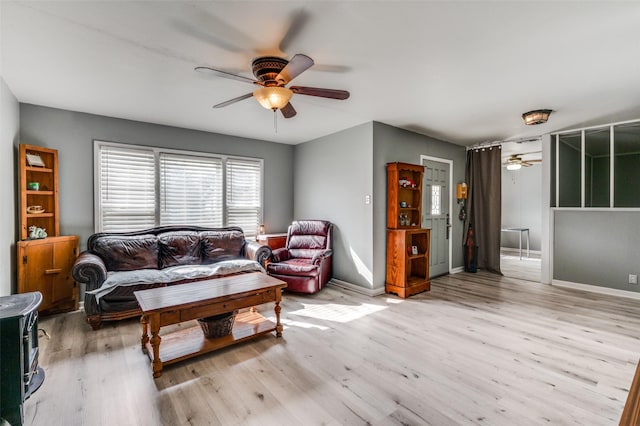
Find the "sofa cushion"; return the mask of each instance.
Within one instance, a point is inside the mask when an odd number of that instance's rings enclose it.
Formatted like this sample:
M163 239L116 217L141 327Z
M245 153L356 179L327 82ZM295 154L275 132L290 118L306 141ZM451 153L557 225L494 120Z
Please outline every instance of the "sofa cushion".
M300 276L313 277L319 275L319 266L310 263L309 259L299 259L293 259L277 263L269 263L267 267L269 274L274 274Z
M158 235L159 251L159 267L162 268L179 265L197 265L201 264L201 246L198 232L192 231L177 231L173 232L169 232Z
M245 240L243 232L236 230L226 231L201 231L199 234L202 246L202 264L210 264L225 260L234 259L241 256Z
M158 240L156 236L150 235L128 236L106 235L99 238L93 242L92 251L96 254L101 257L108 271L127 271L139 269L157 269L159 264L158 255Z

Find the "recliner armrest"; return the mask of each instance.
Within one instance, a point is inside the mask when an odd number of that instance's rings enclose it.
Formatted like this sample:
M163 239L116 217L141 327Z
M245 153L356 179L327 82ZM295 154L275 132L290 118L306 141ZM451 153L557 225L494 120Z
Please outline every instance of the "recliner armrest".
M320 264L323 260L331 256L332 256L332 249L328 249L316 254L312 259L312 264L316 265Z
M244 254L247 259L256 261L264 267L267 260L269 260L272 252L270 246L261 244L257 241L247 240L244 246Z
M105 264L102 259L98 255L84 250L76 259L72 268L72 275L75 281L86 284L86 291L98 289L106 279L107 275L107 270Z
M285 261L290 259L291 258L289 250L286 248L278 248L272 252L271 260L276 263Z

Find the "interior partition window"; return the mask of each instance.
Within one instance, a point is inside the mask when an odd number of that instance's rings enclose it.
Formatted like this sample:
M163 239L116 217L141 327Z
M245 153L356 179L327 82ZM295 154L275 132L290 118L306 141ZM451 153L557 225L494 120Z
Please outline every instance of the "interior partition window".
M210 227L240 226L247 237L254 237L262 220L263 192L263 159L229 157L220 155L117 144L95 141L96 232L121 232L139 230L161 225L190 225Z
M637 189L640 185L640 121L634 121L569 131L553 135L552 170L553 183L552 192L555 199L552 207L587 208L640 208L640 193Z

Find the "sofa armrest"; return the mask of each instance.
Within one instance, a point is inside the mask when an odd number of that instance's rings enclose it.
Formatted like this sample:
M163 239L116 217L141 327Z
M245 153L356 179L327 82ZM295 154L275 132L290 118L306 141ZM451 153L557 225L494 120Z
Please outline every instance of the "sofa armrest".
M283 247L284 248L279 248L273 251L272 254L272 262L279 263L277 262L282 262L290 259L291 258L290 253L288 249Z
M244 247L244 254L247 259L256 261L265 267L266 263L270 258L272 253L271 249L268 245L264 245L252 240L246 240Z
M72 274L75 281L86 284L86 290L89 291L98 289L106 279L107 275L107 269L102 259L98 256L88 251L83 251L77 258L72 268Z
M323 260L332 256L332 249L327 249L315 255L312 259L312 263L315 265L319 265Z

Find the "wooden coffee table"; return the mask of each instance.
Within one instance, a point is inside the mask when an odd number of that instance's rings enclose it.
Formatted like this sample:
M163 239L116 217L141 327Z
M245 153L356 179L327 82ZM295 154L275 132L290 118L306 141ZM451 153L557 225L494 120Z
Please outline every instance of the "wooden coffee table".
M142 333L141 344L143 352L147 353L152 362L153 378L160 377L164 366L256 337L276 330L276 337L281 337L283 328L280 322L280 305L282 289L287 286L286 282L259 272L236 275L208 280L133 292L142 310ZM198 325L166 334L160 337L160 327L229 312L244 308L252 308L247 312L241 312L236 316L232 333L226 336L212 339L206 338ZM255 306L269 302L275 302L276 324L267 319L255 310ZM151 333L150 339L148 334L149 328Z

